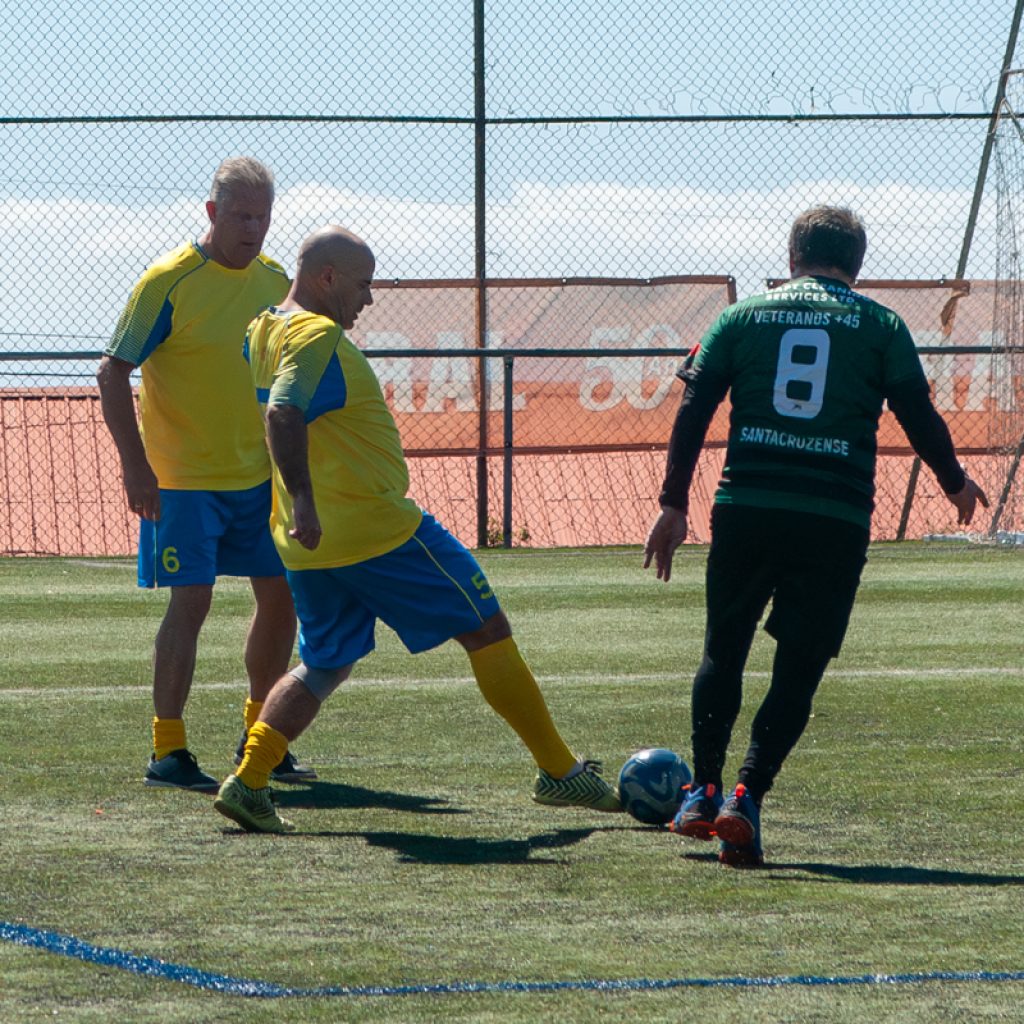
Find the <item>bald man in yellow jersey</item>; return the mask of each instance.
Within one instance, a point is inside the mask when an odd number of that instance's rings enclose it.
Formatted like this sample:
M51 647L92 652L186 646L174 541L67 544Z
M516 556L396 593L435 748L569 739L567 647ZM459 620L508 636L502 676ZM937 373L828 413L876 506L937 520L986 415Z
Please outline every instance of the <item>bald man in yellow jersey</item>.
M286 568L299 618L299 664L275 684L249 734L241 767L223 783L213 806L221 813L253 832L287 832L294 827L276 813L269 796L269 774L288 746L314 719L323 702L349 675L355 662L373 649L377 619L392 627L412 654L454 639L466 650L482 695L518 734L538 764L533 798L541 804L621 811L618 796L601 778L599 763L576 757L559 735L533 676L519 653L508 622L485 575L470 552L407 496L409 478L398 432L369 362L345 334L371 300L374 255L363 241L340 227L328 227L308 237L300 249L296 279L284 301L254 319L245 344L257 397L266 410L267 433L273 464L272 534Z
M241 349L250 318L286 295L289 283L283 269L260 253L270 222L274 191L271 171L252 157L235 157L217 168L206 207L210 227L200 240L184 244L150 265L137 283L96 372L104 417L120 455L127 504L140 518L138 585L171 587L167 610L155 640L153 751L143 782L147 785L215 793L218 781L201 770L188 748L183 713L192 683L199 634L210 607L217 575L249 576L256 605L243 654L250 687L245 712L246 726L254 723L269 689L289 664L295 636L295 614L282 566L269 533L270 467L261 417ZM316 777L286 750L273 772L279 781L299 781ZM141 366L138 424L129 376Z

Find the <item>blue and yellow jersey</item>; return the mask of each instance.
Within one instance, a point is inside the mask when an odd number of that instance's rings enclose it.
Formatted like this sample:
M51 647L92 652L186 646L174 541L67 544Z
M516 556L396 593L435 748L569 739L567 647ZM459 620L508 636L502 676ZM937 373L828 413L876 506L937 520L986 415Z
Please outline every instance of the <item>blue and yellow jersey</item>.
M393 550L413 536L423 513L407 495L409 477L398 430L368 360L332 319L305 311L281 311L271 308L252 321L246 340L246 352L260 405L287 405L303 410L308 430L308 463L323 536L318 547L310 552L287 534L293 524L292 501L275 466L273 474L274 497L270 528L285 566L291 570L332 568L361 562Z
M262 420L241 350L247 326L256 313L281 300L290 286L283 268L261 255L244 270L229 269L209 258L198 243L186 243L151 265L136 285L105 353L141 367L140 427L148 459L162 488L190 490L242 490L258 485L271 475Z

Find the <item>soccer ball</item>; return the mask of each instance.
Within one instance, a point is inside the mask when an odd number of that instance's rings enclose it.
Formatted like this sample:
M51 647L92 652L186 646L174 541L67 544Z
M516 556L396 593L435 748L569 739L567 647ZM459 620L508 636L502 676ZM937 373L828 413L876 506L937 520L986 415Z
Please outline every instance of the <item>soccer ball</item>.
M673 819L683 800L682 787L692 780L691 770L678 754L666 748L648 748L635 752L625 763L620 773L618 787L621 802L624 810L641 823L652 825L665 824Z

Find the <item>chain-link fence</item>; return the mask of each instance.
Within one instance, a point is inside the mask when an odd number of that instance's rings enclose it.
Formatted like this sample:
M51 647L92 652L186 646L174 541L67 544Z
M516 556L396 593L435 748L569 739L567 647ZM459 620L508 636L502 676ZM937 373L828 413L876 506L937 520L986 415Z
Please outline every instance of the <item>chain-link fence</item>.
M411 455L414 495L471 543L636 543L650 518L678 393L671 379L677 356L727 302L785 274L787 225L804 207L824 201L851 205L868 223L868 281L918 282L917 288L878 288L878 297L907 316L957 440L994 497L1006 490L997 527L1022 529L1015 461L1022 432L1019 316L1020 150L1013 66L1022 5L991 0L972 5L798 3L781 13L761 5L580 2L390 3L285 9L263 3L115 3L99 5L38 4L6 13L20 28L0 41L0 258L11 293L0 314L0 552L119 553L134 546L113 450L95 406L94 365L135 280L152 259L205 229L203 202L214 167L227 155L250 152L275 169L278 197L266 250L291 270L300 239L326 222L343 223L371 241L383 286L358 340L373 352ZM896 427L884 421L875 536L913 536L948 529L950 522ZM721 436L715 428L696 485L699 508L713 488ZM490 349L460 357L438 351Z

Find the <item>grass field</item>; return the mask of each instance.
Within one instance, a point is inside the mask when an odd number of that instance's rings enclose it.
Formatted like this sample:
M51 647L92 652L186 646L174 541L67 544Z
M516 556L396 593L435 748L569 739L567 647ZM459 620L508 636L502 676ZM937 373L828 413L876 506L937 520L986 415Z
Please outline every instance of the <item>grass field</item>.
M620 816L539 807L529 800L533 765L516 738L482 701L455 645L412 658L388 632L295 748L320 771L320 783L278 790L300 833L286 837L246 836L212 811L210 798L141 786L148 749L150 648L165 596L136 591L127 561L0 560L0 806L3 810L0 922L53 932L186 968L291 987L381 986L383 994L255 999L212 992L0 940L0 1022L16 1021L535 1021L870 1022L1020 1021L1024 982L990 980L602 990L597 982L829 977L1024 971L1024 765L1020 555L1009 551L875 545L845 648L820 689L813 720L764 807L766 870L740 873L717 865L710 845L683 841ZM612 775L636 747L666 745L689 757L689 683L702 643L703 548L687 548L668 587L641 571L638 550L485 553L481 556L564 734L578 750L603 759ZM240 651L251 605L246 585L225 580L204 635L188 720L191 746L207 769L224 775L238 735L244 696ZM737 766L773 648L762 633L755 646L729 767ZM497 983L584 982L563 991L502 991ZM485 991L431 994L423 986L483 982Z

